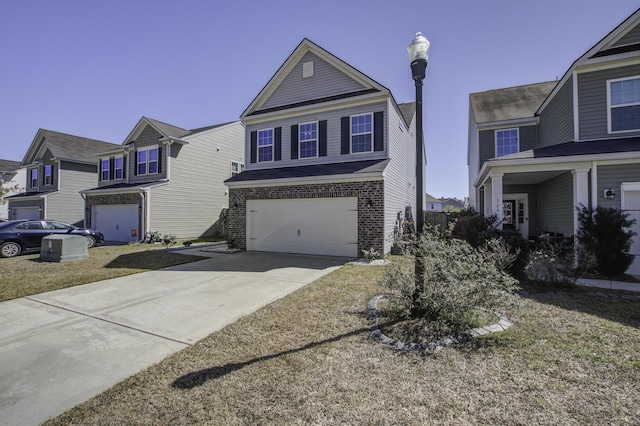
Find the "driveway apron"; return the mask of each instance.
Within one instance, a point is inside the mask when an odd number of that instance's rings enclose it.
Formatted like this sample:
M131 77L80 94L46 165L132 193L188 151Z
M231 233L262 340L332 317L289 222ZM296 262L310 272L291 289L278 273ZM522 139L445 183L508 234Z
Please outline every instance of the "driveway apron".
M67 410L109 388L124 379L182 349L267 304L280 298L342 266L348 259L267 253L247 252L233 254L205 253L195 248L181 253L208 255L209 259L177 266L36 295L0 303L0 417L2 425L36 425Z

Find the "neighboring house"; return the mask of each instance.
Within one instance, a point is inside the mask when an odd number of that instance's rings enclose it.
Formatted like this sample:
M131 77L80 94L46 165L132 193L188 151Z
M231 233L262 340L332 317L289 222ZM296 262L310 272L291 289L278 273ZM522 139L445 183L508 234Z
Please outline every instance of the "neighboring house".
M0 159L0 189L4 189L8 191L2 195L2 199L0 203L0 220L6 220L10 218L8 204L8 200L4 200L4 198L20 193L24 187L26 174L25 169L21 168L21 163L17 161L6 160Z
M443 205L443 210L448 211L459 211L464 209L465 207L464 202L461 201L455 198L441 198Z
M518 229L525 237L534 237L547 232L566 237L574 236L579 227L576 207L581 205L594 207L600 206L620 208L639 218L640 202L640 10L638 10L572 64L562 78L557 81L471 94L468 156L471 206L487 215L496 214L504 228ZM640 256L640 237L636 235L632 249L635 256ZM640 274L640 259L627 272ZM634 227L640 235L640 220Z
M416 213L415 150L415 107L414 103L398 105L388 89L305 38L297 47L240 117L246 126L245 151L247 163L245 172L226 181L230 189L230 207L229 214L230 236L237 247L241 249L355 257L362 255L362 250L374 249L380 253L388 253L392 245L392 237L405 216L405 209L410 206L414 218Z
M436 198L431 195L427 193L425 195L425 210L428 211L441 211L444 209L443 202L441 199Z
M23 180L20 184L26 192L8 197L10 219L53 219L79 226L84 225L84 200L79 192L95 184L97 173L95 154L119 146L111 143L43 129L39 129L21 163L20 167L27 169Z
M98 155L98 178L84 188L86 220L91 227L102 232L108 241L135 241L143 238L147 232L158 231L161 235L172 234L180 238L193 238L226 233L225 214L228 204L228 191L224 184L224 180L242 171L244 167L244 125L239 121L190 130L177 127L143 116L123 143L113 149L104 151Z

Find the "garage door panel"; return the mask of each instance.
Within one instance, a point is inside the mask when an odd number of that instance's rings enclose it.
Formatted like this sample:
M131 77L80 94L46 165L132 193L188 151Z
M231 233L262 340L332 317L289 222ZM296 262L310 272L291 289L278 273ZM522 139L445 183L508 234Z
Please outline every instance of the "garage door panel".
M106 241L116 241L125 242L136 241L137 237L131 237L131 230L135 228L138 233L138 206L134 204L125 204L123 205L95 205L92 209L92 227L98 231L102 232Z
M624 190L624 203L623 210L629 215L629 219L633 219L637 220L631 229L637 234L633 237L630 249L630 254L634 255L634 260L631 266L627 269L626 273L632 275L640 275L640 190L630 190L628 191Z
M15 214L14 218L17 219L36 220L40 219L40 211L39 207L15 207L14 210Z
M252 250L357 257L357 197L348 198L310 199L269 200L249 200L247 207L247 249Z

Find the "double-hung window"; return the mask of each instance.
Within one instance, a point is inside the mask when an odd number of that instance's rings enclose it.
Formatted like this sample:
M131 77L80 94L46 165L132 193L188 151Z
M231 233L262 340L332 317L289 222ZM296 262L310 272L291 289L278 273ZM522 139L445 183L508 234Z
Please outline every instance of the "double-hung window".
M123 179L123 157L119 156L121 157L115 157L114 162L114 179Z
M299 125L299 158L313 158L318 157L318 135L317 122L313 122L309 123L304 123Z
M273 161L274 139L274 129L266 129L264 130L259 130L257 135L258 157L258 162L268 162Z
M137 156L138 170L137 169L138 175L153 174L158 173L158 147L148 147L150 148L142 149L138 150Z
M497 130L495 133L496 147L495 152L497 157L499 157L519 152L518 137L518 129L509 129L505 130Z
M609 132L620 132L640 130L640 77L634 77L622 79L612 80L608 81L609 120Z
M53 174L53 169L52 165L45 165L44 168L44 186L48 186L52 185L53 179L52 172Z
M245 167L243 163L232 161L231 164L231 175L232 177L235 176L243 171L244 171L244 167Z
M369 113L361 115L351 116L351 153L373 152L373 114Z
M110 178L110 161L107 157L107 159L101 159L101 180L104 181L108 181Z
M37 188L38 186L38 171L37 169L33 169L30 171L31 187L32 188Z

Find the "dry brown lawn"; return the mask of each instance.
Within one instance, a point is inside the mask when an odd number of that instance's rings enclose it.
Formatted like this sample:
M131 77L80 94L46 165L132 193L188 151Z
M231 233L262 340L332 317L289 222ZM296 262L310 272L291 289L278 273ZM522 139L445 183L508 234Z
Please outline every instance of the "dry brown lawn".
M522 309L508 314L515 325L509 330L439 351L432 355L398 352L371 340L365 308L369 298L384 291L377 286L381 267L346 266L248 316L117 385L107 391L52 420L47 424L201 424L224 425L368 424L375 425L472 424L544 425L637 424L640 418L640 302L589 296L582 290L534 293L524 298Z
M205 258L200 256L183 255L163 250L161 245L134 244L130 245L97 247L89 250L89 259L61 262L49 262L41 261L39 253L4 259L0 259L0 302L21 297L102 280L108 279L190 262Z

